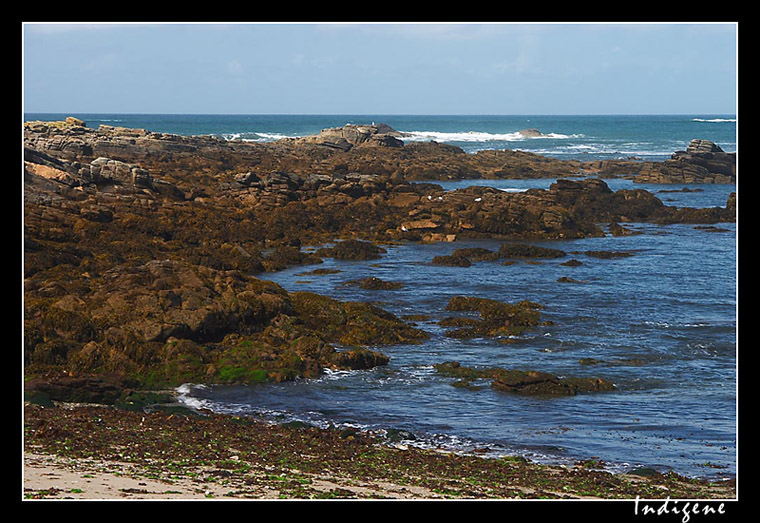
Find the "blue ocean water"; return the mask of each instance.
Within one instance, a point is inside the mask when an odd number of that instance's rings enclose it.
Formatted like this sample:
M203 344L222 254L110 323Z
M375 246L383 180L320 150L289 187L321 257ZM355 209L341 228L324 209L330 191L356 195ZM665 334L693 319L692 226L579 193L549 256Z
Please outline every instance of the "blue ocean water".
M712 140L727 152L736 152L736 115L657 115L649 116L627 115L533 116L477 115L473 116L377 115L201 115L71 114L27 113L24 120L57 120L71 115L86 121L88 127L95 128L102 124L184 135L207 135L258 142L317 134L321 129L353 124L385 123L397 130L409 134L404 141L436 141L456 145L469 152L485 149L518 149L559 158L586 160L636 157L645 160L663 160L677 150L684 150L691 140L696 138ZM544 136L537 138L524 138L518 131L537 128Z
M737 472L738 328L737 224L718 224L719 230L710 232L691 225L630 224L640 235L531 243L557 248L569 253L565 258L505 266L498 262L477 262L465 269L431 265L432 257L473 245L498 250L499 241L458 241L453 243L393 245L380 261L354 262L327 259L319 268L336 268L339 273L317 276L304 274L314 267L296 267L263 276L291 291L309 290L344 300L371 301L398 315L423 314L430 318L417 324L432 336L425 344L375 347L391 358L388 365L367 371L329 372L320 378L268 385L223 387L188 384L180 388L186 402L229 413L264 416L274 422L303 421L321 426L352 426L380 433L399 428L413 435L404 444L491 455L520 454L534 461L571 464L580 459L599 458L614 472L645 465L696 477L733 478ZM728 152L736 151L736 117L724 115L646 116L390 116L98 115L74 114L92 127L102 124L189 135L206 134L232 139L267 141L286 136L303 136L348 123L386 123L418 140L434 140L458 145L469 152L492 148L522 149L561 158L594 159L637 157L648 160L665 159L695 138L711 139ZM531 398L495 392L485 382L476 391L452 387L453 380L437 375L432 365L453 359L466 366L542 370L564 376L599 376L612 380L617 388L611 392L559 398ZM480 296L511 302L528 299L543 304L542 319L552 321L505 343L497 339L460 340L447 337L437 322L448 315L444 308L454 295ZM650 190L669 205L696 207L724 206L734 185L640 185L627 180L606 180L613 190L635 187ZM441 183L448 191L471 184L490 185L509 192L548 187L554 180L467 180ZM368 276L405 283L402 289L385 291L363 290L343 283ZM631 257L603 260L584 254L594 250L629 251ZM529 139L518 136L519 129L536 128L548 137ZM64 115L29 115L25 119L61 119ZM573 257L583 263L578 268L560 265ZM579 283L558 283L564 275ZM590 358L598 361L594 365L581 364Z

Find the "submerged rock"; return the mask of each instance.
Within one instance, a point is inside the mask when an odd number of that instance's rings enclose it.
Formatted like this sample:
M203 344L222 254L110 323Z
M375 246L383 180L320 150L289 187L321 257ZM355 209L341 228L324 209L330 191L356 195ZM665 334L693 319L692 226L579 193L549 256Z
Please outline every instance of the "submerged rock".
M562 250L524 244L504 244L499 247L498 256L500 258L505 258L509 259L516 258L522 259L527 258L558 258L563 257L567 254Z
M354 350L336 352L330 357L330 362L335 368L340 369L363 370L374 368L380 366L387 365L390 359L388 356L366 349L352 349Z
M367 290L394 290L402 288L404 284L400 282L396 282L386 281L376 277L368 277L363 279L353 280L344 283L347 285L355 285Z
M518 335L526 330L540 324L540 311L542 305L525 300L516 304L511 304L485 298L458 296L451 298L445 310L461 312L478 312L480 319L469 317L454 319L448 319L441 322L443 326L459 327L446 333L447 337L463 338L510 336Z
M477 248L462 248L454 250L452 254L453 257L462 257L467 258L473 261L493 261L499 259L499 254L488 249L476 247Z
M438 373L448 377L457 378L466 382L479 379L490 379L492 388L498 391L518 394L540 396L572 396L576 394L609 391L614 390L614 383L601 378L582 378L572 377L562 378L545 372L530 370L526 371L497 368L487 368L479 369L461 366L459 362L451 361L434 365Z
M585 255L596 258L601 259L608 259L625 258L633 256L633 253L625 251L608 251L594 250L584 251Z
M431 262L434 265L457 267L470 267L472 263L469 258L459 255L440 255L434 257Z
M387 250L370 242L352 239L340 242L330 248L321 248L316 251L314 255L331 257L342 260L366 260L379 259Z

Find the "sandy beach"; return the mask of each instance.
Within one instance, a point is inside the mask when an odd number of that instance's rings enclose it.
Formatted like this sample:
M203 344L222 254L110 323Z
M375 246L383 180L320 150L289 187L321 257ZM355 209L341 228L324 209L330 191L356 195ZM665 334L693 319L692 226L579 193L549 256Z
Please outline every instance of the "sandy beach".
M597 463L579 462L574 467L540 465L517 458L493 459L387 444L369 434L345 430L270 425L253 419L207 414L199 416L162 412L132 412L105 406L41 406L26 404L22 498L26 500L185 500L210 499L305 500L323 499L384 500L563 499L568 500L697 498L735 500L736 481L711 482L645 470L635 474L613 474L599 470Z
M272 500L282 499L276 486L247 486L245 481L229 482L223 484L177 476L161 478L151 477L152 472L134 464L82 458L66 458L55 455L28 453L24 454L24 499L69 500L237 500L245 499ZM355 484L349 480L325 479L315 476L310 479L312 489L326 495L339 489L348 497L378 497L397 499L434 499L442 497L426 488L401 486L386 482L366 484Z

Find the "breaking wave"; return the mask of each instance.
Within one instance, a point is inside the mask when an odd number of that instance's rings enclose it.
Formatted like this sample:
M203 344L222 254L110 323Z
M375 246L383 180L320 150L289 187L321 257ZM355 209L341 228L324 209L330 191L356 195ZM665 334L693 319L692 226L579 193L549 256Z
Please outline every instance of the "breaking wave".
M449 132L435 131L409 131L403 133L402 140L407 141L427 141L432 140L440 142L482 142L505 141L519 141L535 139L565 139L582 137L584 135L570 135L555 133L549 133L537 135L528 134L524 134L520 131L508 133L492 133L476 131Z
M248 142L255 142L259 143L276 141L282 139L290 137L286 135L277 133L255 132L238 132L236 133L225 133L218 135L220 138L231 141L236 140Z
M734 117L733 119L729 118L719 118L709 119L699 118L695 118L691 120L696 122L719 123L736 123L737 120Z

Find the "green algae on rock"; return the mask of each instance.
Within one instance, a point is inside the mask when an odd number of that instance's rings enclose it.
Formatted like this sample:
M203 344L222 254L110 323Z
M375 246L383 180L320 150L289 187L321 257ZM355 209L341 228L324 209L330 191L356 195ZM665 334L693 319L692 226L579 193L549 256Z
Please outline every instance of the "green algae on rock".
M309 292L296 292L291 294L292 302L295 312L308 328L312 329L327 340L347 345L389 344L404 343L418 343L429 338L428 333L407 324L394 315L374 305L358 302L343 302L324 296Z
M515 304L506 303L491 299L476 297L455 296L450 299L446 307L447 311L464 312L478 312L480 319L469 317L444 319L440 324L446 327L459 327L447 332L446 336L457 338L512 336L518 335L530 328L540 325L540 310L544 307L539 304L525 300Z
M86 292L28 299L25 323L25 355L28 372L53 366L72 372L89 374L121 372L147 384L177 384L187 381L212 382L246 382L279 381L316 376L326 367L366 368L370 363L386 361L382 355L362 356L360 365L346 356L336 357L331 342L355 346L397 343L414 343L426 338L426 333L409 325L377 306L340 301L310 293L288 293L279 285L234 271L221 271L185 263L166 260L149 262L135 267L120 266L109 271L106 277L91 283Z

